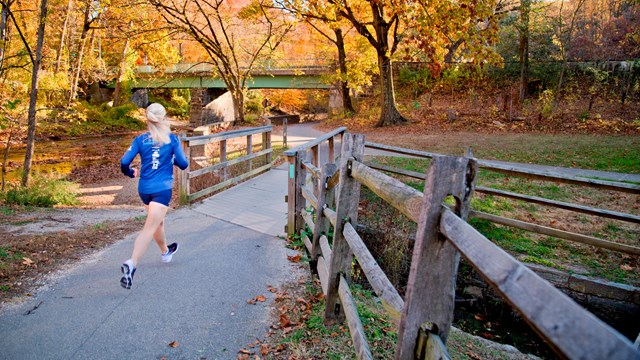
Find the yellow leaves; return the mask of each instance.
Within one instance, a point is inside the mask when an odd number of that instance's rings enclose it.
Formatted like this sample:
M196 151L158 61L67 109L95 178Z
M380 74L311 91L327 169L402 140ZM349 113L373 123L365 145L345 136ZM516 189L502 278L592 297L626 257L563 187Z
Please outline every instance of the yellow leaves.
M245 20L247 19L251 19L261 15L263 10L262 11L262 6L259 1L252 1L250 4L244 7L239 11L238 15L239 19Z

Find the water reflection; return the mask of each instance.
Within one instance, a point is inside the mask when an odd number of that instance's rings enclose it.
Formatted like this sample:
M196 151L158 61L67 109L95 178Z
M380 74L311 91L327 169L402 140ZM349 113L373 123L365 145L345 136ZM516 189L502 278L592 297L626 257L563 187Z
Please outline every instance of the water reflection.
M35 145L34 161L32 167L34 171L41 173L54 173L64 175L70 174L75 168L101 164L107 164L118 160L134 138L136 134L90 137L69 140L53 141L38 141ZM12 146L9 153L6 180L17 180L23 165L26 149L24 145L19 147ZM0 156L4 156L5 147L0 146Z

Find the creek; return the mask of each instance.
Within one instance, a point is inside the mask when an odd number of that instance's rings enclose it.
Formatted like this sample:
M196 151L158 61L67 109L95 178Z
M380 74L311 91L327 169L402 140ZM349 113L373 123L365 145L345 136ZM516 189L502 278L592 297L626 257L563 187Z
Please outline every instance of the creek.
M36 172L46 174L53 174L67 176L76 168L106 164L116 161L120 158L136 135L132 134L124 134L87 137L56 141L48 140L36 141L32 169ZM17 146L13 145L10 149L7 165L6 181L14 181L20 178L26 150L25 145ZM4 157L5 147L0 146L0 156Z

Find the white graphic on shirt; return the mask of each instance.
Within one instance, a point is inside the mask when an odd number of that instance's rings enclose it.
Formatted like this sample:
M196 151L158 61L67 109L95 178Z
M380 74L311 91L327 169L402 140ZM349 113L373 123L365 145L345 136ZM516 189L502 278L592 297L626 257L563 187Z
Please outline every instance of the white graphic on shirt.
M158 147L153 147L152 150L153 151L152 156L152 169L158 169L160 163L159 160L160 155L159 152L160 148Z

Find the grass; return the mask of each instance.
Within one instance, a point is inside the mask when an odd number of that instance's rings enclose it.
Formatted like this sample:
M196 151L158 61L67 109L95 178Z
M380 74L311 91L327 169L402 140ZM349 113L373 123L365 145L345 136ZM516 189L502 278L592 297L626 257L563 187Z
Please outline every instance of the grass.
M40 174L34 174L32 177L28 187L24 187L17 185L10 185L8 189L5 193L0 194L0 199L7 205L29 206L42 207L52 207L56 205L75 205L78 203L77 196L77 191L78 185L62 179L60 177Z
M403 147L441 154L462 156L469 147L473 148L474 156L479 159L507 161L545 165L589 169L605 171L628 173L640 173L640 158L636 154L640 153L640 136L584 135L512 134L508 133L492 134L468 134L464 136L447 134L426 136L417 136L413 134L393 134L393 145L402 144ZM367 141L378 142L384 142L388 136L373 133L368 135Z
M0 247L0 261L10 261L19 260L23 258L25 256L21 252L10 249L12 248L4 247Z
M0 215L11 215L15 213L16 211L16 210L6 206L2 205L0 205Z
M584 251L593 248L559 239L550 240L546 237L516 229L496 225L483 220L470 219L470 223L484 235L515 256L521 261L538 264L564 270L569 268L584 274L634 285L640 285L640 276L637 271L622 269L636 268L639 263L638 257L630 257L602 249ZM517 200L476 193L472 201L472 209L483 212L535 223L560 229L598 237L606 240L638 245L632 240L640 238L640 229L637 225L559 210ZM638 214L638 207L627 206L635 201L634 195L630 195L597 189L522 178L480 170L476 185L559 201L582 204L593 207ZM422 159L417 159L386 157L375 157L371 161L389 166L425 173L429 162ZM608 164L632 164L631 172L640 172L640 163L631 161L617 152L600 150L590 153ZM381 205L376 205L376 195L364 195L363 202L372 208L363 212L372 212L374 219ZM423 192L424 181L398 176L401 181ZM378 220L365 218L368 222L387 229L399 226L383 221L389 215L385 214ZM508 157L504 152L502 160L515 161L525 159L524 152L512 150ZM552 161L551 165L565 165L568 161L562 162Z
M292 329L285 330L281 328L268 338L269 349L281 349L275 354L267 354L264 358L293 359L357 359L347 323L330 325L324 324L325 301L317 281L307 281L302 284L294 284L276 296L277 308L291 316L290 320L297 325ZM372 292L358 285L350 287L373 359L390 359L394 357L397 340L397 329L378 300ZM500 346L452 327L446 346L453 359L479 359L497 360L506 359L523 359L527 357L517 352L506 352ZM290 311L292 307L305 308L308 311ZM309 303L301 301L300 299L310 299ZM305 305L300 307L301 302Z

